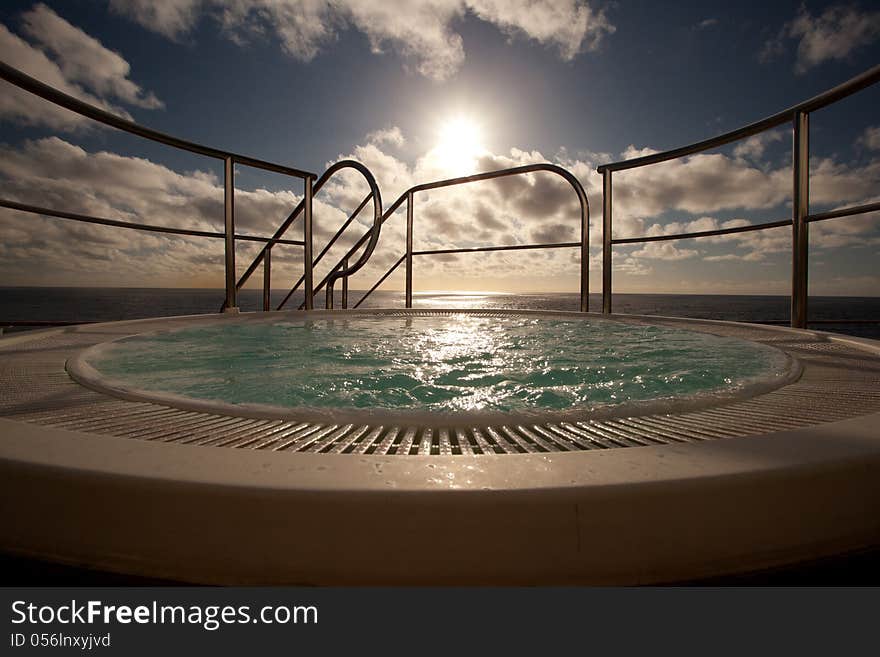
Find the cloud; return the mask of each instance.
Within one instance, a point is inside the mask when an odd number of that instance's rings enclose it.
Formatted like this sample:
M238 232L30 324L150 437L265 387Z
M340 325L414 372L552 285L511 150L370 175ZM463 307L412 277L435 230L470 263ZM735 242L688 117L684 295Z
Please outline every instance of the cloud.
M396 126L370 132L366 137L367 142L380 147L384 144L396 147L400 147L405 143L405 139L400 128Z
M616 30L603 13L578 0L387 0L383 2L365 2L357 0L165 0L160 2L111 0L111 9L138 22L145 27L176 40L191 31L202 15L209 15L218 23L226 36L239 44L267 35L277 38L286 53L303 61L310 61L336 40L341 32L352 26L366 36L373 54L394 51L421 75L438 81L447 79L458 71L465 60L463 41L453 25L469 14L496 26L512 39L523 38L557 50L562 60L569 61L582 52L596 50L605 37Z
M695 215L714 213L724 209L761 209L775 207L786 201L790 194L791 172L786 168L765 171L743 160L716 153L706 153L615 174L614 191L615 221L651 217L668 210L676 210ZM645 152L631 147L622 154L624 158L637 157Z
M649 266L643 261L631 256L613 258L612 270L616 273L622 273L631 276L649 276L654 272L653 268Z
M569 242L577 239L575 227L570 224L556 223L550 223L535 228L530 231L530 236L533 241L537 243L550 243Z
M784 25L777 36L766 43L760 55L761 60L766 61L776 58L784 52L786 43L790 40L798 41L796 54L795 73L802 74L811 68L827 61L844 60L856 49L870 44L880 37L880 11L862 11L854 6L837 5L828 8L820 15L814 16L802 5L797 16L791 21Z
M145 27L172 39L177 39L192 29L196 23L204 4L204 0L110 0L109 5L111 10L119 14L132 18Z
M35 78L70 95L129 120L131 115L113 102L115 101L150 109L162 107L161 101L151 92L146 91L129 79L130 67L127 61L78 28L73 26L44 5L39 4L23 15L23 31L36 43L29 43L0 24L0 54L5 62ZM89 120L52 104L4 82L0 102L0 117L27 125L43 125L60 130L70 130L92 124Z
M218 172L207 170L180 172L149 160L106 151L89 151L56 136L0 148L0 197L104 217L215 231L223 230L222 183ZM0 250L0 276L11 284L28 284L22 277L56 275L55 284L194 285L222 287L223 253L220 240L170 237L53 220L4 210L0 214L0 228L5 238ZM664 172L665 165L615 175L615 234L620 235L664 235L750 225L752 219L715 215L748 205L779 209L784 217L791 172L785 167L763 173L739 158L715 156L687 158ZM542 172L415 194L415 250L577 241L580 228L577 199L567 182L550 173ZM574 290L579 282L577 248L460 255L456 258L417 257L416 280L476 289ZM703 238L685 244L675 241L616 247L613 265L624 288L629 276L645 280L661 271L660 264L693 261L773 262L774 253L786 258L791 248L791 230L784 228ZM384 149L397 140L368 139L338 157L358 159L375 173L387 208L409 186L438 179L436 154L429 150L409 163ZM880 181L880 160L860 166L820 158L813 161L813 203L838 206L875 200ZM315 199L315 250L319 251L368 191L358 174L350 172L332 178ZM302 197L290 191L236 189L236 222L238 233L269 235ZM820 222L811 226L811 246L816 249L870 246L880 241L874 216ZM405 204L385 223L375 255L352 282L352 289L368 289L405 251ZM600 279L601 179L595 171L597 162L563 155L555 161L572 172L583 184L592 203L590 271L595 288ZM272 259L277 287L295 282L301 272L301 249L278 246ZM512 149L506 154L485 153L478 163L481 171L548 161L541 152ZM317 281L373 222L370 205L317 269ZM258 245L238 243L239 274L258 251ZM760 186L779 177L786 188L777 195ZM679 221L665 220L670 209L683 214ZM371 134L404 134L389 128ZM299 238L299 224L287 237ZM389 281L400 288L399 277Z
M496 25L512 37L523 36L545 45L555 46L563 60L570 61L584 50L594 51L598 49L604 37L614 33L616 28L609 22L603 12L593 10L588 4L570 0L467 0L466 4L473 13L483 20Z
M873 126L866 128L865 132L858 138L856 145L871 150L880 150L880 126Z
M639 258L670 260L681 260L691 258L698 256L700 252L694 249L682 249L674 246L672 242L647 242L638 250L630 253L630 257Z
M750 137L737 143L733 150L733 155L738 158L755 161L760 160L769 144L782 141L785 136L785 132L779 129L765 131Z
M614 174L614 227L617 238L642 235L645 219L667 211L678 211L693 215L708 215L727 210L767 210L780 207L791 200L791 170L788 164L777 168L759 167L743 159L715 153L697 155ZM846 164L830 158L812 158L811 163L811 203L816 207L834 204L856 203L874 195L880 186L880 160L874 160L862 166ZM637 157L650 150L630 147L621 155L625 158Z
M128 104L149 109L161 108L164 104L151 92L146 92L138 85L129 79L130 64L118 54L106 48L97 40L69 23L43 4L38 4L31 10L23 14L23 30L47 51L53 54L66 78L71 81L81 83L103 97L114 97Z
M708 18L701 21L695 25L694 29L699 30L703 30L713 26L718 25L719 21L717 18Z
M223 231L223 185L216 174L206 171L178 172L149 160L105 151L89 152L61 138L51 137L26 142L20 147L0 146L0 196L18 201L101 217L199 230ZM0 267L4 280L15 280L52 270L60 281L103 281L108 272L107 261L112 261L112 277L106 284L182 285L191 282L222 284L222 240L174 237L38 217L34 215L4 210L0 215L0 230L4 235L4 259ZM302 197L292 192L236 189L236 230L241 234L269 235ZM346 217L340 210L315 200L316 238L324 241ZM297 277L301 250L297 247L279 247L274 259L279 276ZM259 247L252 243L238 242L239 265L246 266Z

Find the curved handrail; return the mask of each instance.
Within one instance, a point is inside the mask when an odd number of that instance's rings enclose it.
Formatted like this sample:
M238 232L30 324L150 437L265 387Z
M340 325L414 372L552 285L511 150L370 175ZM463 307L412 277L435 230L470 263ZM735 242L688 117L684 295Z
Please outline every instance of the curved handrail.
M381 194L375 179L367 167L354 161L350 161L346 166L354 167L363 174L370 187L374 210L374 218L373 225L370 230L371 236L367 246L355 264L349 267L336 267L327 278L326 301L325 308L333 309L333 294L335 281L341 278L351 276L362 268L372 255L378 241L383 221ZM350 223L351 219L340 229L339 234ZM343 265L348 260L342 260ZM359 212L363 205L358 208Z
M378 233L381 228L382 209L381 194L377 183L371 171L363 164L354 160L340 160L329 167L318 179L314 184L312 195L316 194L331 177L340 170L346 168L352 168L360 172L367 181L370 191L366 198L362 201L354 212L332 238L313 264L317 263L366 205L367 201L372 197L374 208L374 223L367 233L371 233L375 229L377 235L374 241L378 242ZM305 197L291 212L270 240L257 256L236 285L237 290L243 285L256 269L271 247L298 217L305 207ZM301 277L299 281L293 286L279 305L278 309L282 308L305 278ZM320 285L313 289L313 294L318 292L327 281L326 276ZM340 261L330 272L337 270L343 261ZM356 271L365 264L358 261ZM372 254L374 242L368 256Z
M791 121L792 116L800 112L811 112L824 107L855 93L875 83L880 81L880 64L841 84L814 97L775 114L732 131L704 140L670 150L630 159L601 165L596 168L599 173L624 170L667 161L721 146L759 133Z
M144 126L101 109L67 94L44 83L0 60L0 78L60 106L99 122L145 138L191 152L223 160L230 157L237 163L300 178L315 178L316 174L296 168L281 165L188 141Z
M375 179L370 171L362 164L354 160L340 160L327 169L313 184L312 195L316 195L327 181L337 172L343 168L354 168L360 171L367 179L369 185L372 179L371 191L331 240L330 245L338 238L341 233L360 212L372 196ZM303 213L305 206L305 197L293 209L268 241L266 245L255 258L236 283L236 290L241 289L263 260L268 249L279 240L297 218ZM302 277L282 303L286 303L292 293L302 282ZM328 245L313 263L317 263L327 251Z
M554 173L565 179L575 191L579 201L581 217L581 240L576 244L582 248L581 267L581 310L586 312L588 308L588 272L589 260L588 256L589 236L589 203L585 192L579 180L570 172L562 167L549 163L538 163L487 172L415 185L403 192L386 210L379 223L380 227L411 195L417 192L511 176L543 171ZM372 239L372 227L349 250L339 263L347 260L361 247L368 238ZM315 292L328 282L329 276L315 287ZM529 248L543 248L557 245L533 245ZM292 290L278 308L282 307L292 293ZM359 304L373 291L372 289L357 303ZM392 270L399 266L399 261Z

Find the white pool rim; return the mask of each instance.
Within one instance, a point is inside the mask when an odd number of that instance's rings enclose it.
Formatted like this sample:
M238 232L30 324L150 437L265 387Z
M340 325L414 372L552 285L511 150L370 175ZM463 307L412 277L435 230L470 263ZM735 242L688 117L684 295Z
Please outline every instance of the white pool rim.
M633 584L682 581L762 569L880 545L880 412L840 421L767 434L689 444L544 454L457 456L393 456L268 452L175 445L119 439L0 418L0 538L7 553L112 571L189 582L227 584ZM830 339L880 355L880 342L825 334Z

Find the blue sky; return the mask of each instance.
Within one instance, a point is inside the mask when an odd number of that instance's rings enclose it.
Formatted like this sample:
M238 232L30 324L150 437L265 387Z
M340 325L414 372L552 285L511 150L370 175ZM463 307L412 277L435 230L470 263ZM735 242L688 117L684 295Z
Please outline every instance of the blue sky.
M319 172L341 156L359 158L376 173L387 205L410 184L478 170L541 161L554 161L574 171L586 187L593 209L593 288L598 291L602 188L594 166L638 153L671 148L738 127L814 95L880 62L880 12L868 3L695 3L455 0L372 3L271 0L246 2L210 0L114 1L6 2L0 7L2 59L45 81L152 127L212 145ZM110 217L216 230L222 224L220 172L215 163L71 118L11 89L0 103L3 197ZM702 156L620 175L616 184L615 234L624 236L782 219L790 214L790 133L782 130ZM5 284L58 284L219 286L223 283L220 245L80 226L3 211L4 251L0 268ZM723 239L680 241L615 249L615 291L626 292L787 293L789 269L789 233L783 229ZM563 188L534 177L514 189L491 184L418 198L417 249L573 239L576 216ZM813 116L811 127L814 210L877 200L880 190L880 89L873 88ZM417 289L576 290L575 254L560 251L417 260ZM877 294L880 230L876 215L814 224L811 254L812 294ZM270 234L302 192L284 178L243 169L238 174L241 231ZM364 193L354 178L341 178L316 203L317 241L326 240ZM378 254L353 286L367 288L401 252L402 220L389 220ZM298 250L291 248L276 257L278 280L298 275ZM243 269L254 248L242 245L237 256Z

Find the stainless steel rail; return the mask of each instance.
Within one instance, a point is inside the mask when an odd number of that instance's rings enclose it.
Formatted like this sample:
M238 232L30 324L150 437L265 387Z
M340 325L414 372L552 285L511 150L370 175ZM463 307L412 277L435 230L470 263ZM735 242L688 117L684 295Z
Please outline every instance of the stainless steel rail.
M307 262L311 262L310 244L311 226L311 182L317 175L310 172L207 146L149 128L91 105L41 82L0 60L0 78L24 90L80 115L117 129L182 150L222 160L224 164L224 188L225 266L226 293L224 310L236 310L235 263L234 201L234 165L239 164L303 179L305 188L304 203L306 207L306 221L303 244L308 257ZM57 212L41 213L51 216L60 216ZM216 235L196 235L212 237Z
M352 160L340 160L329 167L312 186L308 183L309 197L318 192L331 177L341 170L347 168L355 169L362 174L371 189L369 193L321 252L317 259L312 260L311 235L307 240L306 254L304 254L304 274L289 292L279 306L283 307L298 287L305 281L305 299L302 306L306 309L312 309L314 296L327 282L326 277L318 288L314 287L312 281L312 269L322 258L343 232L359 214L370 199L373 199L374 211L374 225L377 242L382 218L381 194L375 179L369 169L359 162ZM300 215L304 213L304 220L311 232L311 200L308 204L305 197L291 212L262 250L247 269L235 285L236 290L242 287L265 258L272 247ZM270 275L264 271L264 288L270 285ZM358 261L351 269L357 271L366 263ZM329 301L332 306L332 290L328 289ZM333 274L342 264L341 260L333 269ZM371 253L376 243L371 240L372 244L367 259ZM264 289L264 297L268 298L269 291ZM342 273L345 279L351 274ZM268 310L268 304L263 309Z
M226 239L226 233L185 229L116 220L56 210L33 205L25 204L5 199L0 199L0 207L45 216L92 224L109 226L144 231L189 236ZM267 242L271 239L258 236L236 234L234 239L244 241ZM282 243L291 245L302 246L303 242L292 240L277 240Z
M880 203L871 203L868 204L839 209L821 213L812 214L807 217L807 222L813 222L845 217L854 215L880 211Z
M603 178L603 313L612 313L612 249L613 245L713 236L788 226L792 226L792 260L791 327L805 328L807 324L809 223L829 219L880 211L880 203L873 203L814 214L809 214L809 114L880 82L880 64L840 85L799 104L756 122L712 138L674 149L632 159L602 165L596 168ZM659 163L695 154L761 133L790 122L792 126L793 140L792 170L793 174L792 219L736 228L657 236L616 239L612 237L613 222L612 173Z
M144 126L91 105L41 82L0 60L0 78L60 106L104 124L147 139L158 142L183 150L218 159L225 160L230 157L237 163L299 178L317 178L316 174L300 169L282 165L189 141Z
M693 144L645 156L601 165L596 168L598 172L625 170L675 159L725 145L760 133L789 122L798 111L807 113L820 109L849 96L880 81L880 65L877 65L846 82L798 104L768 117L734 130Z
M425 255L548 248L562 248L581 247L580 268L580 309L584 312L588 311L589 221L589 204L585 191L576 177L564 168L548 163L541 163L487 172L415 185L404 192L386 210L379 223L379 227L406 202L407 217L406 250L402 258L357 302L356 308L405 260L407 269L405 304L407 308L412 307L412 256ZM579 200L581 238L579 242L496 246L413 251L414 195L418 192L535 172L549 172L561 176L572 186ZM372 239L375 227L362 236L342 259L349 259L368 239ZM316 287L316 292L327 282L329 276ZM293 291L281 302L279 309L286 303Z
M113 226L117 228L127 228L133 230L141 230L154 233L170 233L174 235L186 235L192 237L206 237L226 239L226 233L219 233L206 230L190 230L186 228L173 228L169 226L157 226L153 224L141 224L129 221L120 221L116 219L106 219L89 215L50 209L0 198L0 207L61 219L67 219L88 224L96 224L102 226ZM247 242L268 242L270 238L256 235L244 235L236 234L235 239ZM302 246L302 242L295 240L277 240L278 242L295 246Z
M792 225L790 220L782 220L780 221L763 223L759 224L721 229L664 235L630 238L620 238L611 240L611 244L630 244L647 242L668 241L673 240L725 235L737 233L750 232L772 228Z
M347 257L343 258L338 266L332 270L326 279L326 309L333 309L333 293L335 281L341 278L343 282L343 307L347 307L348 287L348 278L362 268L372 255L378 242L380 235L383 217L381 195L377 184L371 172L362 165L357 165L356 168L362 172L370 185L374 211L374 221L370 231L370 240L358 259L353 265L349 266Z
M319 263L353 221L363 209L372 197L372 192L369 192L355 210L342 225L328 242L313 262L313 267ZM282 303L282 306L288 300L304 281L304 275L302 275L290 290ZM264 305L264 310L269 310L267 283L264 276L264 291L267 301ZM343 308L347 308L347 294L343 296ZM348 278L343 278L343 284L347 292ZM267 265L264 261L264 274ZM270 255L267 250L266 256Z
M404 261L406 257L404 253L392 266L362 297L354 306L355 309L359 307L363 302L367 298L398 268Z

